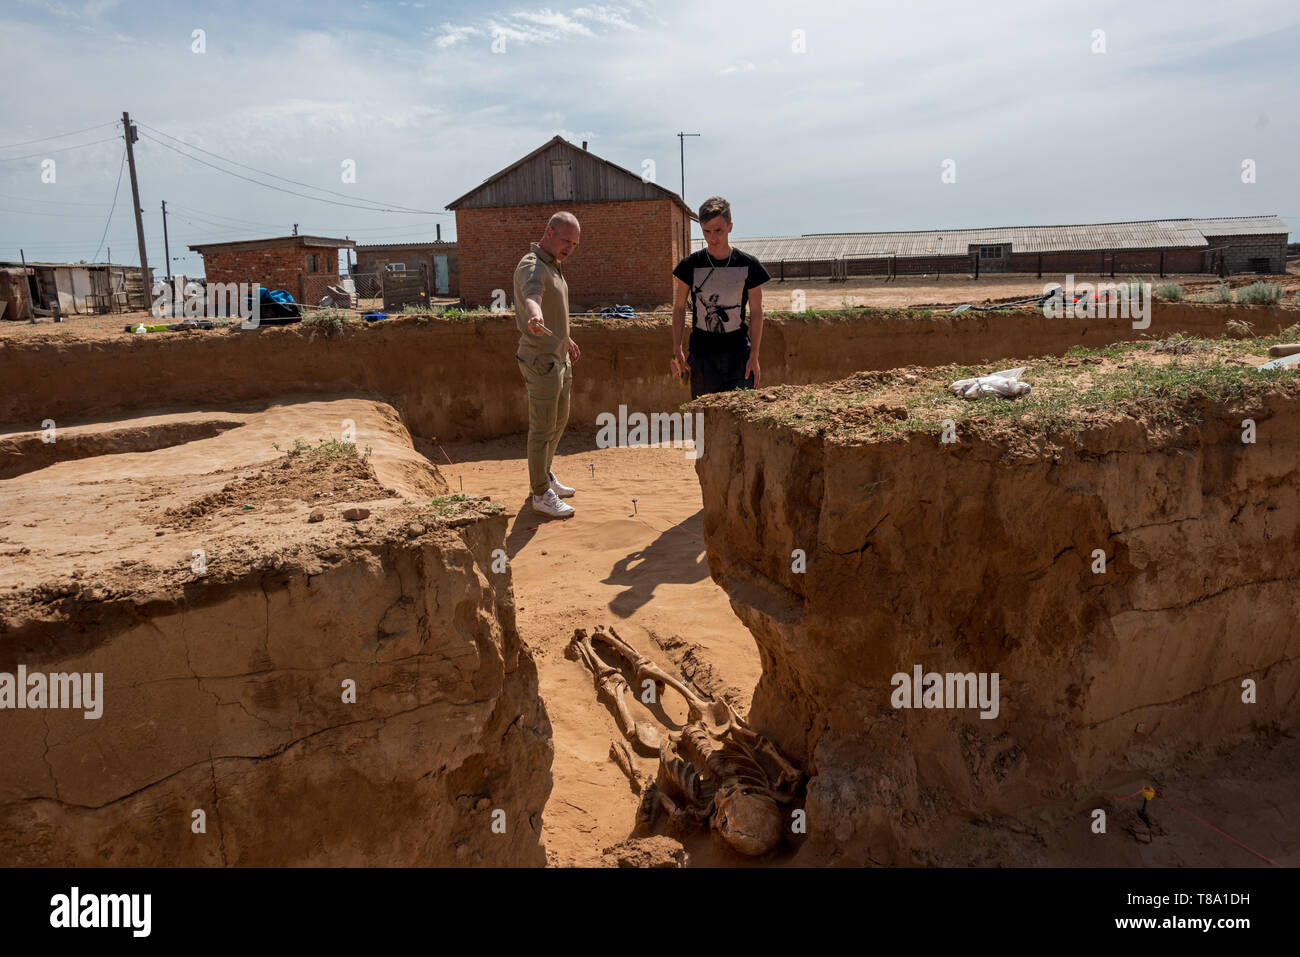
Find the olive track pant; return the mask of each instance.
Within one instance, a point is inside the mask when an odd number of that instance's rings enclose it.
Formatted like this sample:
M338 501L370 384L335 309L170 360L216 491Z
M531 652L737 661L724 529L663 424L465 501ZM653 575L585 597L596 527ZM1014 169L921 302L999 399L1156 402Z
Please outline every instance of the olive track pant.
M554 454L568 421L570 405L572 366L567 358L562 363L553 356L542 355L529 361L516 357L527 388L529 414L528 451L529 478L532 495L543 496L549 488L551 467Z

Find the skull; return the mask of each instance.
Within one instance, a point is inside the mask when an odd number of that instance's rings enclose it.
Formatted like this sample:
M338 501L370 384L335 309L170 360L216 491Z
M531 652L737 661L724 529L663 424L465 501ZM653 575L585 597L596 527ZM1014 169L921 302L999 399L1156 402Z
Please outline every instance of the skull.
M783 837L783 820L779 806L769 795L738 785L724 785L716 795L712 827L735 851L750 856L760 856L778 846Z

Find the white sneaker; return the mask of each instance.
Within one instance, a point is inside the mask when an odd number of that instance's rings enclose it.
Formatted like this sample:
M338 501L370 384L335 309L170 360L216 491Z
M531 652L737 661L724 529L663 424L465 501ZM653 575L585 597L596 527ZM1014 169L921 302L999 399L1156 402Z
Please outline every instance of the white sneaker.
M553 473L548 473L549 477L549 486L560 498L570 497L574 495L575 489L559 482L556 478Z
M532 496L532 506L535 511L554 517L568 517L574 514L574 508L560 500L554 488L550 488L543 496Z

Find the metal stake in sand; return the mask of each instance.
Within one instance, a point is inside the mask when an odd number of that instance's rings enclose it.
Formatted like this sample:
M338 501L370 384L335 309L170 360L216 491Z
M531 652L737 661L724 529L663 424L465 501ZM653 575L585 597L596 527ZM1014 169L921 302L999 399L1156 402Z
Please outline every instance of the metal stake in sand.
M458 476L460 486L459 490L463 493L463 474Z
M1147 809L1150 802L1155 798L1155 790L1149 786L1145 786L1139 792L1143 798L1143 804L1141 809L1139 810L1138 815L1149 827L1151 823L1147 815Z
M594 480L594 463L589 463L589 467L591 471L591 476Z
M634 509L634 515L638 514L637 513L637 499L633 497L632 501Z

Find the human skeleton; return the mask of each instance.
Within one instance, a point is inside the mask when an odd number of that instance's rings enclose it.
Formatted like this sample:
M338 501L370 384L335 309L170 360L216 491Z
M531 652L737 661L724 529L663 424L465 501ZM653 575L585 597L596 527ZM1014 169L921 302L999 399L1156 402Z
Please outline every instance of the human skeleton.
M779 846L785 833L786 808L793 803L803 783L803 773L787 761L766 738L750 730L726 703L705 699L622 640L612 628L597 626L593 634L577 628L566 650L566 657L581 660L592 673L599 697L611 708L626 740L643 756L659 756L658 776L639 781L627 745L619 741L610 749L613 758L641 795L636 831L646 833L652 830L661 812L667 812L669 830L686 834L705 823L733 849L749 856L759 856ZM685 700L688 710L687 724L679 731L663 734L655 723L635 720L627 702L632 690L621 668L610 666L595 650L599 643L631 670L637 686L654 681L657 701L664 687L673 687Z

